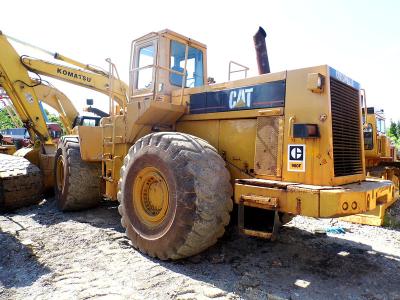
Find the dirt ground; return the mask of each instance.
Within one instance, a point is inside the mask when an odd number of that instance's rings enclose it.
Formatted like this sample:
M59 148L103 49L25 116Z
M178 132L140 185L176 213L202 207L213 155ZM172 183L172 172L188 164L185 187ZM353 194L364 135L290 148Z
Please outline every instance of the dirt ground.
M198 256L175 262L163 262L143 255L132 248L122 229L117 208L106 203L97 209L74 213L60 213L51 199L38 205L22 209L14 213L0 216L0 299L209 299L390 299L400 299L400 229L394 226L390 229L349 224L332 219L322 220L298 217L281 229L278 241L270 242L240 235L235 226L231 226L223 239L210 249ZM342 225L346 230L346 234L314 234L314 229ZM400 210L400 204L396 204L392 211L395 216Z

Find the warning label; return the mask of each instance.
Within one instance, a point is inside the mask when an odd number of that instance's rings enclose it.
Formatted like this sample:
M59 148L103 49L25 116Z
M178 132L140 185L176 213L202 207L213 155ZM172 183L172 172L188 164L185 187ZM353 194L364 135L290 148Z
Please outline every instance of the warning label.
M305 170L305 158L306 154L305 149L305 145L293 144L289 144L288 147L288 171L297 172L304 172Z

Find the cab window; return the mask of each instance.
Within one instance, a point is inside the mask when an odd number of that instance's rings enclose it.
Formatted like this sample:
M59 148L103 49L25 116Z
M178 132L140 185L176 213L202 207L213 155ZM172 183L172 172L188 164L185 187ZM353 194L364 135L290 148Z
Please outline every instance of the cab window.
M95 127L96 125L96 120L94 119L85 119L87 118L83 119L82 124L82 126L88 126Z
M188 54L186 68L186 80L184 83L184 87L195 87L204 85L203 78L203 54L201 50L188 46ZM185 56L186 46L179 42L172 40L170 47L171 51L170 60L170 69L176 72L170 72L170 83L175 86L182 86L183 75L185 66Z
M365 129L364 127L364 149L367 150L372 150L373 148L373 129L372 124L369 123Z
M381 119L377 119L377 128L378 132L383 133L385 133L386 130L385 125L385 120Z
M139 49L139 54L137 68L139 69L137 72L137 79L136 88L139 89L147 89L151 88L153 75L153 68L151 67L154 63L154 46L153 44L151 45L145 46Z

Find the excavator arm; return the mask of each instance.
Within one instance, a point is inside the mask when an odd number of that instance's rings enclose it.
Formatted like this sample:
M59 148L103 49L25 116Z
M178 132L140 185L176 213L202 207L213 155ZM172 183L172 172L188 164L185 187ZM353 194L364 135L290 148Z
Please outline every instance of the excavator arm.
M51 143L51 138L48 132L47 126L42 114L37 96L34 87L39 84L31 79L26 69L20 60L20 57L4 35L0 33L0 84L6 92L12 101L16 111L24 125L28 130L31 136L35 139L37 138L46 143Z
M58 91L41 85L41 80L34 80L30 78L28 71L38 74L47 76L68 82L79 86L97 91L107 95L121 107L125 107L127 101L128 85L118 78L113 75L114 66L110 62L111 72L104 71L92 66L83 64L77 61L57 53L53 55L54 58L80 68L80 69L58 64L26 56L20 56L9 42L9 39L19 42L22 42L2 34L0 30L0 84L9 96L12 101L14 106L24 125L29 131L32 137L38 136L41 141L51 145L51 138L48 132L47 127L40 108L38 93L45 95L49 105L53 107L59 112L64 123L68 123L67 128L71 129L76 110L65 95Z
M79 114L77 110L69 98L64 94L60 91L54 87L49 86L44 84L41 84L34 87L34 89L39 100L48 105L54 109L59 113L60 119L64 126L67 132L72 132L73 125L76 118Z
M117 102L120 107L123 107L126 103L128 87L124 82L114 77L110 77L107 73L100 71L94 72L95 69L91 68L88 70L73 68L68 66L55 64L51 62L46 61L26 56L21 56L21 62L27 69L36 73L64 81L100 92L107 95L111 95L112 99ZM63 57L63 60L71 64L73 63L80 66L86 66L73 60L67 60L65 57L58 54L55 58Z

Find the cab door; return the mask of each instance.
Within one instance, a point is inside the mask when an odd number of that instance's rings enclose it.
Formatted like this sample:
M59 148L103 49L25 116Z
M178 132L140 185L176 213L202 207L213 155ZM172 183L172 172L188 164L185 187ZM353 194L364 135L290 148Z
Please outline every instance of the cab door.
M130 92L132 97L142 96L148 94L154 94L155 89L156 75L157 62L158 40L158 36L157 35L153 36L149 36L149 38L144 40L140 40L140 42L133 43L133 47L132 51L130 69Z

